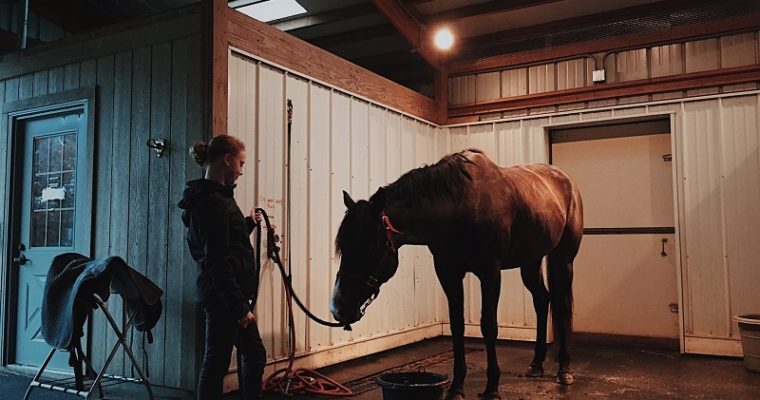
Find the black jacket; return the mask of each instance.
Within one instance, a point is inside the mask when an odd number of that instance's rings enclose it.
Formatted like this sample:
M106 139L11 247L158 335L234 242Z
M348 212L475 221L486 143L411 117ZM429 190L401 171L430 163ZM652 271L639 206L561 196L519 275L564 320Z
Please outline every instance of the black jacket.
M249 236L257 224L249 217L244 217L233 197L234 186L226 186L212 180L200 179L188 182L181 201L177 205L184 210L182 218L187 230L186 238L193 258L199 263L200 271L197 280L197 300L205 304L220 303L224 306L239 320L250 310L249 299L254 298L258 287L258 278L255 271L254 252Z

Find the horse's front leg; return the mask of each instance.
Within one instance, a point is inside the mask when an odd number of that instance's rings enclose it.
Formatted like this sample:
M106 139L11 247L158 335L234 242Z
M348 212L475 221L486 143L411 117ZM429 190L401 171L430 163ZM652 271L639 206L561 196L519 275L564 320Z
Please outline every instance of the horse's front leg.
M464 400L464 394L463 386L466 374L465 348L464 345L464 316L463 285L461 277L460 279L441 279L442 286L447 297L448 303L450 322L450 327L452 336L454 356L454 366L452 383L446 396L446 400Z
M481 324L481 330L485 343L487 355L487 380L486 387L481 396L482 400L500 399L498 392L500 376L500 370L496 353L496 342L498 330L497 317L497 311L500 292L501 280L499 268L494 267L490 270L480 275L482 299Z

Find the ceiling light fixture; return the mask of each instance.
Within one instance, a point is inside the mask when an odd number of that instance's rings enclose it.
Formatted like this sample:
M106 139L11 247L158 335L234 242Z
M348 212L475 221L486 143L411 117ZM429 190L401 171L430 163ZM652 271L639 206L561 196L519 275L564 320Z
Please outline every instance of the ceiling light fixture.
M437 30L434 36L434 43L437 48L443 50L447 50L451 48L454 42L454 37L450 29L446 28L442 28Z

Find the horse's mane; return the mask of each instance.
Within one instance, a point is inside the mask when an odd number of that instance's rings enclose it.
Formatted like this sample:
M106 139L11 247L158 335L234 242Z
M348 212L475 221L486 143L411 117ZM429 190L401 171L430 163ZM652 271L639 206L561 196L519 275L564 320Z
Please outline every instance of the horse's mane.
M469 149L461 152L450 154L444 157L435 164L423 166L409 171L403 175L399 179L385 187L385 194L388 199L402 200L413 206L420 206L422 199L430 199L441 200L449 198L459 198L472 178L465 168L465 164L472 164L464 153L471 152L483 154L479 149ZM376 197L373 195L370 202Z

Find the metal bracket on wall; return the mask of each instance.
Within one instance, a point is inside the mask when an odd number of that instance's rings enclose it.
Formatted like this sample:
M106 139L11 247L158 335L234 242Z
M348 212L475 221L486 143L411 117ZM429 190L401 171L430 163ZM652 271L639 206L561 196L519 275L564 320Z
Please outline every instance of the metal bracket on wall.
M167 145L167 141L164 139L160 139L150 138L152 139L148 139L146 143L148 147L153 148L156 153L159 158L161 157L168 147Z

